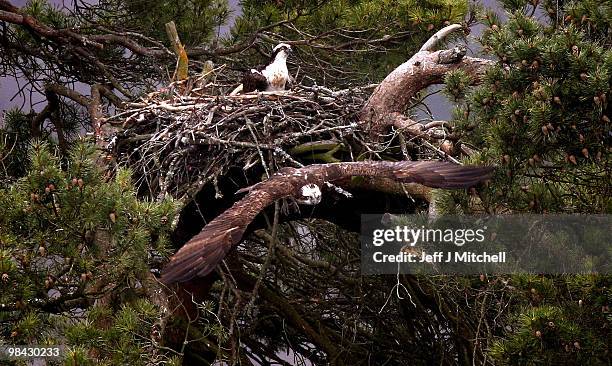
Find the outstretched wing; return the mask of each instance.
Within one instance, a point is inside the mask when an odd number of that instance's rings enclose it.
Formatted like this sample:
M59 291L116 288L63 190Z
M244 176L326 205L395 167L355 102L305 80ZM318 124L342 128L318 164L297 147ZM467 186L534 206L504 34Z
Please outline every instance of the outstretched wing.
M326 178L329 181L342 180L352 176L364 176L388 178L405 183L418 183L433 188L455 189L472 187L485 180L490 178L493 168L488 166L464 166L446 162L429 160L431 161L400 161L396 162L382 161L370 161L324 164L319 166L328 166Z
M274 201L287 195L283 187L277 184L278 180L273 178L265 182L210 222L203 228L201 232L188 241L171 259L169 263L163 268L161 280L165 283L183 282L198 276L203 276L211 272L228 253L235 244L239 243L247 227L257 214Z
M247 195L205 226L201 232L194 237L177 252L163 270L161 279L165 283L183 282L198 276L204 276L213 270L217 265L241 239L248 225L263 209L275 201L298 192L300 187L308 183L322 185L326 182L334 182L353 176L374 176L391 178L403 182L414 182L435 188L468 188L490 178L492 167L463 166L437 161L404 161L400 162L372 161L363 162L353 162L309 165L303 168L283 171L267 180L250 187Z
M266 91L268 83L267 79L261 72L265 66L259 66L255 68L245 72L243 76L242 85L243 83L243 93L250 92L257 90L260 91Z
M398 167L400 169L395 169L393 173L395 179L402 182L410 182L419 183L429 187L451 189L472 187L489 178L493 170L493 167L481 166L463 166L446 162L436 161L417 161L408 166Z

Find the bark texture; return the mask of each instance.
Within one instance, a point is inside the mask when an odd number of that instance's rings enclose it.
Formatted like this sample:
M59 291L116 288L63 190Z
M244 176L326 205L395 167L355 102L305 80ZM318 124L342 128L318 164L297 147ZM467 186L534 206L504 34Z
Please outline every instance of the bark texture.
M410 118L404 115L414 97L421 91L431 85L442 83L446 74L454 70L461 69L471 76L473 84L479 83L483 74L488 67L494 64L494 61L479 58L465 57L465 47L458 46L449 50L434 51L422 50L418 52L407 61L399 66L386 77L374 91L360 112L360 122L363 129L368 133L370 138L376 141L382 140L382 136L391 126L400 127L407 127L410 134L414 135L422 133L423 127L412 122ZM440 37L439 33L433 36L439 41ZM429 48L434 47L428 40Z

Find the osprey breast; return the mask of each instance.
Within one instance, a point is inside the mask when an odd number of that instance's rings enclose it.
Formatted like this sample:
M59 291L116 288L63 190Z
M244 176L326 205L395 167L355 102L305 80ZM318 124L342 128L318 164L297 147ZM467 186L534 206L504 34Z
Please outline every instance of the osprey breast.
M286 83L288 80L288 70L286 64L282 64L274 62L263 70L262 74L265 76L268 81L268 86L267 91L277 91L284 90Z

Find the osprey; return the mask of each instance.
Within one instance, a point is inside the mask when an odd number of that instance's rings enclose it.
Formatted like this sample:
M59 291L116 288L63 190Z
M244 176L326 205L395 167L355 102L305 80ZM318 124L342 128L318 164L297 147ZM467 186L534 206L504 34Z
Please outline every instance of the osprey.
M242 92L263 91L282 91L288 86L290 78L286 62L288 55L292 52L290 44L281 43L272 49L271 63L266 66L259 66L245 73L242 82Z
M240 241L248 226L260 212L277 200L288 197L294 197L302 204L318 204L321 200L321 187L327 187L352 176L365 176L389 178L399 182L409 183L413 182L434 188L468 188L490 178L493 168L484 166L462 166L446 162L434 161L362 161L311 165L301 168L283 168L266 180L237 192L249 192L246 196L207 224L202 231L186 243L171 259L162 272L161 280L167 284L187 281L195 277L204 276L211 272Z

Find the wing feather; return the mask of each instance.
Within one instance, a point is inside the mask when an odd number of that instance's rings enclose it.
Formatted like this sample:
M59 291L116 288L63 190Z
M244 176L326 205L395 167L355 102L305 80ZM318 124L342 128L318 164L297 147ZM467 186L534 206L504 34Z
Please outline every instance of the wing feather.
M344 179L350 176L366 176L390 178L400 182L409 183L419 183L429 187L451 189L472 187L491 177L494 167L482 166L464 166L448 162L432 161L401 161L397 162L379 161L367 161L327 164L329 172L326 178L331 181Z
M324 164L315 164L299 169L280 170L278 174L267 180L250 187L247 195L205 226L202 231L185 244L172 258L162 271L162 281L166 283L183 282L197 276L204 276L212 271L218 264L241 239L251 221L266 207L278 199L289 196L299 191L302 184L314 182L322 186L326 181L337 181L353 176L374 176L391 178L403 182L413 182L436 188L469 188L491 177L493 168L484 166L464 166L438 161L405 161L399 162L371 161Z
M267 87L268 82L266 77L261 73L262 68L263 67L259 66L256 68L248 71L244 73L242 82L243 86L243 93L259 90L257 91L265 91Z
M393 173L394 178L400 181L408 183L409 182L419 183L429 187L450 189L461 188L467 188L475 186L479 183L491 177L493 167L483 166L463 166L446 162L434 161L420 161L407 165L398 167Z
M202 231L190 240L173 256L168 264L163 268L161 280L165 283L183 282L197 276L203 276L211 272L228 253L234 245L238 244L249 224L256 216L260 212L271 203L285 195L284 191L277 185L275 179L266 182L258 189L251 192L227 210L207 224Z

